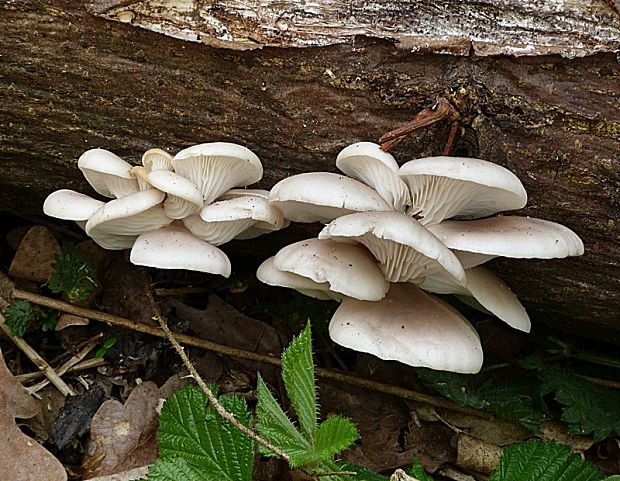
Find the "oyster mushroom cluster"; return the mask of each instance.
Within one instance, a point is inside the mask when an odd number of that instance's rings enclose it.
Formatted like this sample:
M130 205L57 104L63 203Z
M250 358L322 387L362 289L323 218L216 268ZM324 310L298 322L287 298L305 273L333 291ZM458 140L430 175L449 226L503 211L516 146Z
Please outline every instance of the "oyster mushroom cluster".
M433 157L412 160L399 167L394 157L373 143L361 142L346 147L337 157L336 165L345 175L321 172L299 174L280 181L270 191L269 202L283 212L285 218L297 222L319 222L326 224L317 237L289 245L261 265L257 273L259 279L268 284L288 287L320 299L335 299L342 302L330 322L329 331L332 339L343 346L414 366L474 374L480 370L483 358L479 337L470 323L455 309L430 293L457 295L474 306L489 312L516 329L529 333L531 321L519 300L503 282L481 264L498 256L517 258L559 258L583 254L583 243L573 231L559 224L539 219L496 214L523 208L528 198L521 181L510 171L494 163L473 158Z
M243 189L261 179L263 168L259 158L247 148L232 143L217 142L195 145L180 151L174 157L160 149L152 149L143 154L141 166L133 166L113 153L102 149L91 149L79 157L78 166L96 192L109 200L105 202L71 190L63 189L50 194L44 202L43 210L47 215L61 219L75 221L98 244L107 249L131 249L130 260L134 264L171 269L188 269L229 276L231 272L230 260L218 246L236 238L250 238L285 227L285 221L279 209L268 202L268 191Z

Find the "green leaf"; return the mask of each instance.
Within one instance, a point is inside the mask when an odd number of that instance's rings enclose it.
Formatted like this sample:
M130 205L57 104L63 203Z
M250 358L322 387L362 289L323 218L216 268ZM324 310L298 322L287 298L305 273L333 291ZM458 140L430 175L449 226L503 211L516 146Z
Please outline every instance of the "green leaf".
M42 313L43 315L42 317L41 328L43 332L54 330L58 322L59 318L59 311L51 310L46 313Z
M30 321L37 318L37 314L34 307L26 300L18 300L6 307L4 312L6 325L9 327L10 331L13 336L23 337L23 336Z
M169 458L167 459L158 459L149 469L147 480L150 481L205 481L204 473L198 468L190 464L182 458Z
M317 461L327 461L333 459L333 457L349 447L359 438L359 434L355 425L350 419L339 416L332 416L320 424L317 431L312 452L308 453L303 460L303 464L307 464Z
M69 243L65 243L62 248L62 254L56 256L53 272L48 280L47 284L51 291L58 294L63 294L71 302L79 302L88 299L96 286L94 279L96 274L94 266L86 256L73 244Z
M157 433L161 457L164 461L173 458L180 458L200 471L205 479L221 481L251 481L253 462L253 441L231 424L222 420L211 406L207 406L207 396L196 386L187 386L174 393L165 403L160 416L160 423ZM244 399L234 396L222 396L220 401L225 409L234 414L237 419L246 426L251 426L251 417Z
M512 445L505 448L498 467L488 481L600 481L603 477L601 473L570 450L568 446L561 445L554 442L530 441Z
M312 354L312 342L309 321L300 335L293 339L282 355L282 376L286 390L294 410L298 418L301 432L307 440L313 440L317 430L317 414L318 410L317 401L313 359Z
M357 474L343 476L340 478L349 481L386 481L390 478L375 473L362 466L355 464L344 462L337 462L336 465L339 471L352 472Z
M467 376L444 371L438 371L425 368L418 368L415 372L425 385L439 394L453 401L458 404L476 409L484 409L489 405L480 396L476 389L470 386L470 382L471 376Z
M432 477L427 474L422 464L417 457L414 457L411 468L407 472L407 474L421 481L434 481Z
M592 434L595 442L602 440L613 434L620 435L620 393L605 387L597 385L557 368L550 367L540 364L535 366L542 383L541 390L542 394L554 393L555 400L564 405L561 419L569 424L570 432L576 434Z
M270 391L265 384L261 376L259 374L257 384L257 398L258 400L256 410L257 422L256 427L260 435L290 456L290 465L294 467L300 466L303 460L312 449L312 443L299 432L275 399ZM261 453L268 456L275 456L272 452L259 445Z
M612 475L612 476L606 478L602 481L620 481L620 475Z

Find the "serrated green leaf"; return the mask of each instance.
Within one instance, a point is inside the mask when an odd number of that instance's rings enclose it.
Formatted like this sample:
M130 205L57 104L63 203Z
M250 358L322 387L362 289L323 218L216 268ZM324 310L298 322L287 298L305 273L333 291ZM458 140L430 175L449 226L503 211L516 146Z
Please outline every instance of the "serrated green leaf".
M440 371L424 368L418 368L415 372L425 385L439 394L449 399L458 404L476 409L484 409L489 405L479 395L477 391L470 384L471 376L462 375L445 371Z
M147 481L205 481L205 475L201 470L181 458L170 458L166 459L158 459L149 469Z
M257 384L257 405L256 410L257 422L256 427L260 435L290 456L290 465L294 467L301 465L303 458L311 451L312 447L311 441L305 438L297 429L282 409L265 384L261 376L259 374ZM273 456L274 454L259 445L260 452L268 456Z
M603 480L604 481L620 481L620 475L615 475L608 477Z
M561 419L569 424L570 432L576 434L592 434L595 442L602 440L613 434L620 434L620 393L602 386L597 385L556 368L544 366L538 368L538 373L542 383L541 390L543 394L554 393L555 400L564 405L563 412Z
M9 327L10 331L13 336L23 337L23 336L30 321L36 317L36 312L32 305L27 300L18 300L5 308L4 312L6 325Z
M92 293L96 285L95 279L96 273L94 266L88 258L73 244L69 243L65 243L62 247L62 254L56 256L56 259L53 265L53 271L48 280L47 284L51 291L58 294L62 292L70 302L78 302L86 300Z
M318 409L316 391L314 367L312 352L312 342L309 321L305 328L299 335L293 339L282 355L282 376L287 393L299 421L300 430L306 439L313 440L317 430L317 419Z
M413 459L411 468L407 472L408 475L418 479L418 481L434 481L432 477L428 475L424 468L422 464L416 456Z
M321 423L317 431L312 451L307 453L301 460L303 464L307 464L318 461L328 461L348 447L358 439L359 435L356 426L350 419L339 416L332 416Z
M571 452L569 447L552 442L530 441L512 445L505 448L498 467L488 481L600 481L604 476L588 463L584 461L576 454Z
M196 386L187 386L174 393L165 403L160 416L160 423L157 433L161 459L180 458L199 470L205 479L221 481L251 481L253 462L253 440L229 423L221 420L212 407L207 405L207 396ZM234 414L237 419L246 426L250 426L252 418L244 399L234 396L222 396L220 401L226 410Z

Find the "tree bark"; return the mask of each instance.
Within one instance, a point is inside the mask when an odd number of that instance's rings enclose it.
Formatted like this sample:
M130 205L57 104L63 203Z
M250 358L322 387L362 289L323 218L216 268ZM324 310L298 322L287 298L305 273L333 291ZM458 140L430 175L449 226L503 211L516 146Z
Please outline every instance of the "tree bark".
M565 40L587 53L609 51L574 59L558 55L525 57L486 56L474 42L458 55L411 52L393 44L394 36L382 35L390 40L339 34L333 45L320 47L268 48L250 51L232 50L188 42L103 18L115 10L87 11L83 2L58 0L47 2L11 2L0 5L0 162L0 208L25 214L39 213L45 195L63 187L92 194L76 166L78 155L91 147L103 147L137 164L146 148L159 147L175 152L194 143L221 140L242 143L258 153L266 171L260 187L268 188L283 177L306 171L335 171L335 156L342 147L359 140L376 140L385 132L399 126L439 96L459 88L465 92L468 103L462 117L467 133L456 149L501 164L517 174L529 193L528 206L518 213L564 223L583 238L587 253L581 258L544 261L498 260L492 265L524 302L534 321L620 344L620 254L618 250L620 209L620 67L614 50L618 50L618 16L612 3L595 2L589 18L583 10L579 45L569 33L556 34L555 50L536 47L540 53L554 51L575 57ZM442 124L412 135L392 152L400 162L442 152L450 126ZM489 22L485 53L508 52L505 36L491 37L502 22ZM264 236L250 248L261 246L264 255L280 247L272 237ZM483 17L491 2L458 2ZM350 33L371 34L368 15L361 30L344 29ZM509 11L519 2L505 0L494 11ZM460 11L447 8L445 29ZM320 46L330 31L317 34L309 31ZM275 44L262 33L257 38L260 45ZM431 44L436 32L422 33ZM115 9L119 2L102 2ZM430 10L431 1L418 3ZM546 23L534 30L545 33ZM548 2L522 2L533 6ZM123 2L124 8L139 2ZM229 11L219 4L217 12ZM560 2L570 6L581 2ZM289 38L300 38L296 31Z

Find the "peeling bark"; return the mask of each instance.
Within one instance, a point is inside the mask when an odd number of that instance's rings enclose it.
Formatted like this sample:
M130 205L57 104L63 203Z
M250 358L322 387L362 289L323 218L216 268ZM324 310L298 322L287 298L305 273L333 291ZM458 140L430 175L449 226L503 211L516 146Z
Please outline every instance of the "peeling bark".
M235 49L251 49L269 46L286 47L326 46L350 42L359 35L393 41L400 48L414 52L468 55L472 52L479 56L499 55L503 54L519 56L558 54L569 58L620 50L620 18L616 4L602 0L464 0L457 2L430 0L387 1L347 1L337 0L310 2L302 0L269 1L265 0L229 0L225 2L213 0L113 0L103 1L90 1L90 11L105 18L126 22L175 37Z
M520 296L536 323L545 322L562 329L620 344L620 253L618 248L620 211L620 67L614 53L570 60L558 56L518 58L412 54L382 40L357 38L354 43L300 49L266 48L249 52L222 49L186 42L89 14L81 1L17 2L0 4L0 163L0 208L27 214L39 213L44 196L61 186L91 193L75 164L80 153L92 147L107 148L136 164L145 150L156 146L174 152L194 143L221 140L242 143L258 153L266 170L260 186L268 188L283 177L305 171L335 171L335 156L341 148L357 140L376 140L384 133L402 124L439 95L456 88L465 89L468 106L462 117L468 133L456 149L506 166L520 176L530 196L527 207L520 213L566 224L583 238L587 254L580 258L548 261L497 260L493 267ZM400 162L442 151L450 126L443 124L418 133L396 147L394 154ZM264 256L278 248L279 237L265 236L248 247Z

